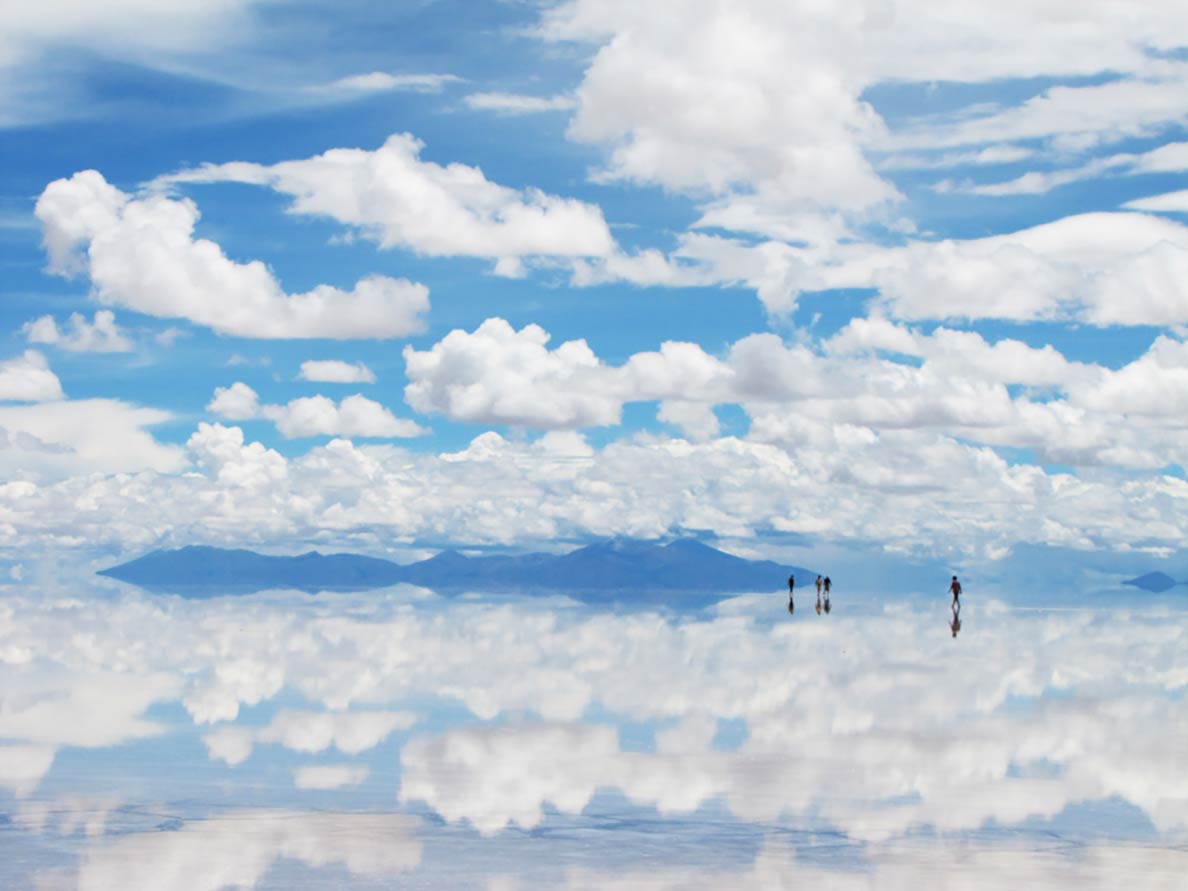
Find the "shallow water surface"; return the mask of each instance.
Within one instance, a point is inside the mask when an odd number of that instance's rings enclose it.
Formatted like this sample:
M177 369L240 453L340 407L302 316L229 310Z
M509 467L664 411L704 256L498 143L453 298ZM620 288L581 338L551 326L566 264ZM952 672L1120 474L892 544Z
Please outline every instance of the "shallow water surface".
M442 596L410 586L369 592L313 595L282 591L196 600L119 588L64 595L12 588L0 596L0 887L46 889L386 888L1000 888L1014 882L1029 888L1180 888L1188 868L1188 705L1188 618L1169 605L1051 610L998 601L966 603L956 637L945 601L837 602L828 616L799 601L792 616L780 594L738 595L715 604L599 606L556 597Z

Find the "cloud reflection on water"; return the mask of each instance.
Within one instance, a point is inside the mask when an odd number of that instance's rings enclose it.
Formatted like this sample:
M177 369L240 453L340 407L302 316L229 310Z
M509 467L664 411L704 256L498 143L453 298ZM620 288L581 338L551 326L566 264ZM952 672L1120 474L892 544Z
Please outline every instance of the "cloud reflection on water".
M733 819L758 826L829 826L873 853L922 831L967 834L985 825L1024 826L1055 817L1079 802L1126 801L1170 844L1188 831L1188 775L1181 766L1188 739L1186 618L1168 611L1042 612L993 603L966 606L962 637L952 639L945 603L786 617L780 596L742 596L697 613L604 611L559 599L444 599L404 588L358 595L312 596L289 592L197 601L132 593L100 599L60 598L17 592L0 599L0 789L33 797L63 748L167 745L180 730L146 716L155 704L181 703L216 762L206 768L247 783L267 769L277 742L296 759L336 748L334 765L308 759L292 772L295 815L317 795L335 794L340 804L386 783L385 800L434 814L496 840L508 825L531 830L563 815L579 815L610 789L659 819L721 806ZM294 857L284 820L259 812L248 855L222 852L232 822L186 824L195 845L229 866L194 888L252 887L276 857ZM913 867L875 859L854 876L833 876L831 887L895 887ZM615 887L626 878L570 871L569 887ZM761 853L780 862L782 882L808 880L814 865ZM1135 852L1105 847L1090 871L1112 870ZM143 839L144 850L116 861L186 856ZM82 862L120 887L140 886L96 865L97 847ZM741 741L724 746L719 735L727 720L745 728ZM627 725L645 727L645 745L624 744ZM660 873L624 887L670 887ZM382 769L341 756L395 758ZM1002 854L955 849L954 858L998 858ZM772 888L744 874L731 883ZM272 707L264 721L243 707ZM710 887L671 878L671 887ZM330 862L309 854L308 866Z

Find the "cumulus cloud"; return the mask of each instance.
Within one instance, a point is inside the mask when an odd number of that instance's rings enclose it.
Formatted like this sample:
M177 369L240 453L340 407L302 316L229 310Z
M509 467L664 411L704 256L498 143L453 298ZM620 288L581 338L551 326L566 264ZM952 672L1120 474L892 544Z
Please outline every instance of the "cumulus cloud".
M599 256L609 253L615 244L600 210L596 206L531 189L517 190L489 181L479 168L457 163L444 166L420 159L423 143L408 133L394 134L377 150L337 148L311 158L288 161L270 166L241 162L208 165L157 179L157 185L230 181L264 185L293 198L292 213L329 217L378 242L382 248L404 247L429 256L470 256L497 260L497 271L515 271L521 258Z
M35 213L41 222L51 272L88 275L96 300L162 318L183 318L228 335L267 338L385 338L405 335L421 329L421 316L429 307L426 287L380 275L361 279L350 292L325 284L301 294L285 294L269 269L258 260L240 264L228 258L217 243L192 236L199 212L193 202L152 195L137 199L111 186L97 171L89 170L50 183L39 197Z
M584 340L565 342L552 351L548 349L549 334L534 324L517 331L500 318L486 320L473 334L457 329L425 352L407 346L403 352L410 381L405 390L406 401L420 412L443 412L455 419L474 422L501 422L528 426L575 427L617 424L622 401L606 391L607 373Z
M114 313L108 310L95 311L91 323L80 313L72 313L69 318L69 329L61 331L52 315L42 316L25 324L22 329L30 343L39 343L57 346L68 351L106 353L129 352L133 347L132 343L115 322Z
M1188 461L1188 438L1182 425L1185 354L1182 340L1165 335L1132 362L1115 369L1068 359L1055 349L943 327L925 332L883 315L855 320L816 348L764 334L746 336L715 357L695 344L670 342L610 366L579 340L550 348L548 333L534 325L518 330L491 318L473 332L454 331L426 350L406 350L409 404L456 420L550 431L536 440L483 433L458 452L410 454L388 443L358 447L341 438L289 458L245 439L239 428L200 424L184 452L155 442L143 428L166 417L152 410L89 402L0 407L0 455L23 482L5 496L0 532L9 546L39 549L64 540L119 544L182 540L237 543L319 539L346 542L376 534L480 543L611 535L650 537L699 531L729 538L768 529L811 533L832 540L877 540L914 553L989 554L1023 540L1078 547L1177 547L1186 518L1185 485L1160 469ZM408 424L362 396L264 404L250 387L241 382L216 391L208 409L229 420L268 419L287 436L399 436ZM626 404L656 403L658 420L680 429L683 439L638 435L593 448L574 429L615 423ZM750 422L744 438L719 436L718 406L737 406ZM1000 449L1028 449L1039 463L1085 467L1080 475L1015 462ZM158 472L135 478L66 479L82 467L108 474L152 468ZM832 491L833 509L820 512L815 493ZM95 413L104 413L103 436L96 436ZM197 472L170 477L189 462Z
M339 360L308 360L301 363L298 379L307 381L341 383L375 383L376 379L375 373L362 362L351 363Z
M25 477L56 479L93 473L132 473L148 469L164 473L177 472L186 465L185 456L179 447L157 441L148 429L172 419L171 413L154 408L140 407L108 398L48 402L32 405L0 406L0 465L8 478Z
M58 378L51 370L47 361L42 354L34 350L27 350L23 355L0 362L0 401L43 402L62 399L64 395Z
M428 432L413 420L396 418L389 409L358 394L346 397L337 403L325 396L301 397L282 405L261 404L255 391L242 382L236 382L229 387L217 388L207 410L225 419L242 420L265 418L275 423L279 431L288 439L321 435L369 437L410 437Z

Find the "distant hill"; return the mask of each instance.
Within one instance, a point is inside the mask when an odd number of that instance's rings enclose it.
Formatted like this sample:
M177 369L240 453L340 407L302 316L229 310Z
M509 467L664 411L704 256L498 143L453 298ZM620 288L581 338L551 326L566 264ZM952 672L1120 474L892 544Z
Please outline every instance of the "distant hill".
M1179 584L1170 576L1162 572L1157 571L1148 573L1139 577L1125 581L1123 584L1136 587L1154 593L1162 593Z
M123 564L102 570L98 574L150 588L214 589L240 592L282 587L311 591L373 588L405 582L431 588L546 589L562 592L576 591L629 594L636 591L681 591L713 593L783 589L791 572L807 587L817 573L808 569L736 557L694 540L680 540L667 544L618 539L590 545L562 555L537 553L515 556L470 557L448 550L424 561L405 565L352 553L325 555L313 551L297 556L267 556L248 551L199 546L157 551Z

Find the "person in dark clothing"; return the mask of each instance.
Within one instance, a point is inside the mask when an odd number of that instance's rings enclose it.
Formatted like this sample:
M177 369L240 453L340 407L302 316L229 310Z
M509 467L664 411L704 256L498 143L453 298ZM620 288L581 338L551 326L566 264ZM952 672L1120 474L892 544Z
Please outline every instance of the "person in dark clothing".
M795 580L793 574L790 574L788 578L789 601L788 606L788 610L790 614L794 612L794 603L793 599Z
M949 589L953 596L952 607L955 611L959 612L960 608L960 603L959 598L962 591L962 587L956 576L954 574Z

